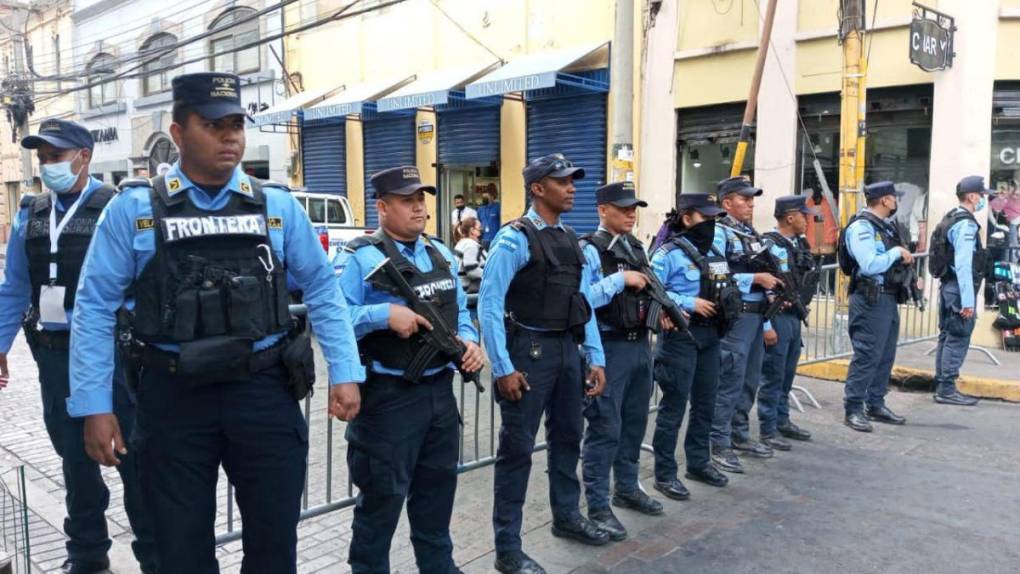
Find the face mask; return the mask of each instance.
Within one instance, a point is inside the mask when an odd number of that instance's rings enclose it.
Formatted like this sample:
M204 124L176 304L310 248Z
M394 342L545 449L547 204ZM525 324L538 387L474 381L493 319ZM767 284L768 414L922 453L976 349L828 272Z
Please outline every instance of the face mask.
M987 198L986 196L982 196L979 201L975 209L976 211L980 211L986 208L988 203Z
M889 218L892 218L897 213L898 209L898 202L896 202L896 204L892 207L890 211Z
M488 205L490 202L489 198L484 196L483 196L481 200L482 204L484 205Z
M706 255L711 247L715 236L715 219L708 219L685 230L680 234L686 239L703 255Z
M45 164L40 166L40 176L45 187L56 193L68 193L77 181L81 171L80 169L78 173L71 172L71 164L80 154L80 150L71 160L50 164Z

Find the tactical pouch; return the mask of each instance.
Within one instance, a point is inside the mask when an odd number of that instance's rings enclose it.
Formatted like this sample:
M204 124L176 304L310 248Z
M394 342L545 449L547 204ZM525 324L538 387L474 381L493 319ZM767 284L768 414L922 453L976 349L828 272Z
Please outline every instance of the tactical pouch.
M199 306L201 313L202 331L205 336L215 335L221 335L227 332L227 324L225 319L223 298L221 290L218 286L209 286L198 290Z
M175 301L175 320L173 320L174 330L174 339L178 341L187 341L195 338L198 321L199 307L198 290L189 288L178 292Z
M239 276L231 279L228 286L229 298L229 318L231 331L235 336L251 338L253 340L261 339L267 335L262 328L263 323L262 318L263 309L261 295L261 283L258 278L251 276Z
M585 339L584 328L591 316L591 308L586 298L580 292L576 292L571 295L567 319L568 328L571 332L578 343L583 343Z
M314 393L314 384L316 376L314 360L314 354L308 329L304 328L287 338L282 355L282 361L288 373L288 381L295 399L299 401Z
M728 284L719 291L719 300L721 313L719 329L719 335L725 335L733 327L742 312L743 304L739 289L732 284Z
M248 375L250 358L252 354L252 340L223 336L216 336L181 343L176 374L186 379L193 385L229 380L243 379Z

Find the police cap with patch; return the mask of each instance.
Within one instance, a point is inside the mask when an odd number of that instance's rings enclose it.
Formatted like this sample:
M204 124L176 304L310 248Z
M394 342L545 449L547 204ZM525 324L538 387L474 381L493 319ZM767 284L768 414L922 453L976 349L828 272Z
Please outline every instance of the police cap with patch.
M380 198L386 194L390 194L406 196L422 191L436 195L436 187L421 183L419 169L414 166L402 166L383 170L372 175L370 181L375 191L375 197Z
M762 195L763 190L755 187L751 184L750 180L742 176L736 176L720 181L717 185L717 191L721 199L733 193L737 193L746 197L756 197Z
M239 77L230 73L209 72L178 75L172 79L174 105L186 107L205 119L216 120L232 115L246 114L246 110L241 104Z
M717 194L707 193L682 193L679 197L677 208L680 212L690 210L694 210L708 217L714 217L727 214L724 210L717 206Z
M599 187L596 191L596 205L611 204L617 207L625 208L634 206L647 207L648 204L644 201L636 198L636 191L633 182L616 182Z
M522 171L526 185L530 185L546 177L562 178L572 176L575 180L584 178L585 172L583 168L577 167L561 153L556 153L531 160L528 164Z
M777 198L774 211L774 216L778 219L790 212L798 211L806 215L813 215L817 214L817 210L813 208L808 207L806 203L806 197L799 195L789 195Z
M45 143L60 149L94 149L94 140L91 132L81 125L71 121L56 119L49 119L42 122L37 135L30 135L22 139L21 146L26 149L36 149Z
M983 177L974 175L965 177L959 181L956 187L956 193L959 198L968 193L990 194L991 190L986 187L984 181Z
M899 197L903 194L897 191L894 184L888 180L874 183L865 186L864 191L865 198L868 200L877 199L889 195L894 195Z

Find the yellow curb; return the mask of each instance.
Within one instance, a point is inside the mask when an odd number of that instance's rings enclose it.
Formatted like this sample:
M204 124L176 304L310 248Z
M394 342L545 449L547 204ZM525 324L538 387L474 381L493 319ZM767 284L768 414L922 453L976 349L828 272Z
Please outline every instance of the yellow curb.
M994 379L963 375L957 381L957 388L964 394L981 398L989 398L1015 402L1020 402L1020 380L1014 380ZM844 382L847 376L849 364L848 360L841 359L798 367L797 374L802 376L824 380ZM898 366L894 366L891 377L895 380L901 381L911 377L934 379L934 372L925 370Z

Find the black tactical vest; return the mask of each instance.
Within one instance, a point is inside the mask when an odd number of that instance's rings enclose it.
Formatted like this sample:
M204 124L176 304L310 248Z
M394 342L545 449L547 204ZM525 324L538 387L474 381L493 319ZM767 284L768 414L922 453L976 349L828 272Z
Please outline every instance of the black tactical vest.
M513 320L530 327L554 331L576 330L579 326L583 336L583 325L590 319L591 310L584 296L580 293L581 275L584 258L580 250L577 236L571 228L560 229L551 225L540 230L526 216L508 224L526 235L529 246L529 261L515 276L509 285L506 297L506 310Z
M734 281L731 267L725 256L712 246L707 255L701 254L681 233L662 246L666 253L674 249L681 249L688 258L698 267L700 275L699 298L712 302L716 307L717 313L713 319L707 319L699 315L691 315L694 323L715 323L719 326L721 334L727 332L741 313L742 305L739 289Z
M731 250L730 240L727 238L725 250L725 255L732 273L753 273L764 271L766 269L754 267L751 262L751 257L765 247L760 235L752 228L747 227L731 217L727 216L718 222L717 225L730 230L740 243L743 253L739 254ZM765 291L762 287L752 284L752 291Z
M135 282L134 334L139 340L151 343L184 343L215 337L255 340L290 328L289 300L285 267L273 251L268 229L283 223L267 217L267 202L260 181L251 178L251 192L248 196L229 191L229 200L225 208L212 212L199 209L188 198L187 191L169 196L164 177L156 177L150 192L153 218L149 220L139 219L136 224L137 229L152 228L155 234L155 253Z
M608 326L614 331L628 332L643 328L650 303L650 297L644 292L638 292L626 287L606 305L596 310L596 315L599 321ZM592 234L586 235L581 238L582 245L589 242L598 250L603 275L608 276L620 271L637 270L608 249L614 237L603 229ZM647 264L647 257L640 241L632 235L620 235L617 241L628 241L632 251L640 260Z
M859 218L865 219L877 233L887 252L903 246L900 239L899 235L894 227L869 211L863 211L851 218L845 229L849 229L850 225ZM896 285L896 279L894 275L895 264L883 274L884 281L884 285L888 287ZM854 261L855 266L853 275L855 280L860 270L859 265Z
M421 299L432 303L449 327L456 330L459 317L459 308L457 300L457 278L453 274L448 262L428 238L422 237L432 265L432 271L422 272L413 263L403 256L391 238L380 229L372 235L360 237L348 243L344 248L351 253L364 246L372 246L392 261ZM385 329L371 332L359 340L358 345L362 361L366 366L374 360L391 369L405 370L426 342L422 337L417 335L407 338L400 338L393 330ZM384 274L378 274L379 278L372 281L373 287L401 297L397 289ZM449 363L449 358L439 354L426 366L426 370L441 367Z
M984 278L989 274L990 258L988 250L984 248L980 235L981 227L972 213L962 208L955 208L946 214L932 235L932 243L929 250L932 261L929 266L937 265L944 267L944 271L939 278L943 280L957 280L956 271L952 268L955 263L955 248L949 238L949 230L962 220L969 220L975 223L979 229L975 235L975 249L972 261L972 277L975 290L979 289ZM944 261L935 261L935 257L944 258Z
M26 237L25 246L32 289L32 305L38 309L41 286L50 284L49 265L53 261L57 267L56 281L52 284L65 287L64 306L67 310L73 309L80 272L100 214L116 193L115 187L104 184L93 191L86 202L79 206L60 234L57 254L50 255L50 225L51 195L47 193L34 196L27 196L22 199L21 207L29 210L26 222Z
M765 236L787 251L789 269L795 280L801 302L807 307L816 293L820 278L820 274L818 264L812 256L809 245L803 236L797 236L792 240L786 237L777 231L772 231L765 234Z

